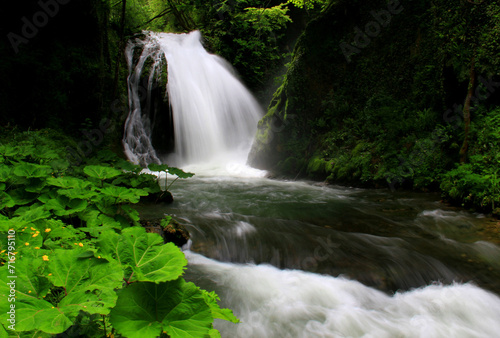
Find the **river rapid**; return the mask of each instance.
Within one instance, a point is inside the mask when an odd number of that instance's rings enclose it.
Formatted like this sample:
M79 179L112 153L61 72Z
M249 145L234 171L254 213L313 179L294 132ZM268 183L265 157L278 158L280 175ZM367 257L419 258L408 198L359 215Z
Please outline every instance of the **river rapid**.
M188 180L175 182L171 189L175 202L171 205L142 206L142 217L155 218L170 214L190 232L191 239L184 249L189 262L186 278L209 290L215 290L222 298L221 304L232 309L241 320L239 324L215 322L223 337L499 337L500 330L500 248L495 242L497 221L480 214L474 214L447 206L440 202L438 195L361 189L326 185L314 182L273 180L263 177L265 173L250 168L227 165L228 171L218 171L214 168L190 168L202 173Z

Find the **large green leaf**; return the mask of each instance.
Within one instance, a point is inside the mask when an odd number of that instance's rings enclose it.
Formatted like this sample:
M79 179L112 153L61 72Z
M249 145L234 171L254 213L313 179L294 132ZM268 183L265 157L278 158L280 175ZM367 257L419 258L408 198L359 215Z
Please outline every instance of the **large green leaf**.
M48 176L52 169L50 166L41 165L37 164L22 162L20 162L22 163L16 166L15 167L13 172L16 176L30 178L44 177Z
M46 209L53 211L55 215L60 216L64 216L69 215L80 212L85 210L88 204L86 200L78 199L70 199L64 196L59 196L54 199L48 200L45 205Z
M141 227L132 227L123 230L121 235L109 231L102 234L97 244L103 256L116 260L124 267L129 266L133 273L125 276L130 281L149 281L157 283L176 279L182 274L187 262L183 253L174 244L170 243L164 244L162 239L158 234L152 233L146 233L145 229Z
M159 336L161 332L166 332L172 338L207 337L212 327L213 317L201 291L192 283L186 283L183 278L158 284L145 282L135 283L120 291L117 303L110 313L110 320L114 328L121 334L129 338L151 338Z
M99 195L95 191L88 189L76 188L72 188L70 189L61 189L57 190L57 193L61 195L65 196L71 199L89 199Z
M91 166L87 166L83 169L84 173L91 177L100 179L101 180L112 178L118 176L123 173L122 171L109 167L92 165Z
M118 186L108 186L102 189L101 188L101 193L107 196L113 197L119 203L127 202L134 203L138 203L141 196L147 196L149 192L146 192L140 189L127 188Z
M113 289L120 287L123 279L123 272L121 268L104 260L95 257L85 258L81 258L83 253L88 252L84 249L77 249L73 250L55 250L49 261L49 268L52 274L49 278L54 285L63 287L67 296L60 303L69 306L75 306L78 310L82 310L91 313L98 313L105 314L109 312L109 307L113 305L113 300L115 296Z
M50 217L51 215L49 211L44 206L39 203L35 203L35 204L17 209L14 215L22 217L21 218L21 219L27 222L33 222L40 219L45 219Z
M16 205L15 201L14 200L10 195L3 191L0 191L0 209L6 208L10 208Z
M189 178L195 175L194 174L189 172L187 173L182 170L178 168L172 167L171 166L168 170L168 173L172 175L178 176L180 178Z
M50 303L42 299L33 298L33 299L22 301L16 301L16 317L21 319L16 320L16 330L21 331L41 330L47 333L54 334L62 333L72 325L73 318L77 316L68 315L59 308L55 307Z
M30 192L28 192L23 188L25 187L22 187L12 190L9 191L9 194L12 198L15 201L16 205L25 205L31 203L36 200L38 194Z
M102 223L98 218L101 213L100 211L95 208L95 206L89 206L87 209L79 213L78 214L79 218L83 220L87 223L87 226L92 227L97 226L102 224Z
M169 166L165 164L160 164L152 163L148 165L148 169L154 172L163 171L168 171L169 167Z
M148 169L155 172L158 171L165 171L172 175L178 176L180 178L188 178L194 176L194 174L192 173L187 173L180 169L175 167L171 167L165 164L157 164L151 163L153 164L148 165Z
M89 187L92 186L92 183L86 181L79 178L68 176L64 176L66 177L50 177L47 179L47 183L51 185L59 187L68 189L71 188L84 189Z
M0 144L0 152L3 156L8 157L13 157L19 154L19 151L17 147L10 144Z
M1 165L0 168L0 182L7 182L11 177L12 169L13 171L12 167L5 165Z
M26 191L34 193L38 193L42 192L42 191L46 185L46 180L43 178L30 178L27 183L25 187L24 187Z

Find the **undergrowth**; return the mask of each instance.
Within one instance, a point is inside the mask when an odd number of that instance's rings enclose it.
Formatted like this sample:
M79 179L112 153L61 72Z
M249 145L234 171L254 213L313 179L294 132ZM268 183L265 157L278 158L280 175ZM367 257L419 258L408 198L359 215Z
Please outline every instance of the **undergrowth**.
M172 243L165 244L160 235L146 232L139 224L139 214L133 207L142 197L162 193L154 175L139 174L142 168L119 158L110 151L102 151L79 166L70 166L65 148L71 141L52 130L5 134L0 145L0 231L2 235L0 246L1 277L0 334L4 337L7 333L22 337L49 337L62 333L90 337L106 336L123 337L221 337L212 325L214 318L238 322L229 309L222 309L217 305L218 296L184 280L182 276L187 264L184 254ZM163 165L152 168L185 178L193 176L178 169Z

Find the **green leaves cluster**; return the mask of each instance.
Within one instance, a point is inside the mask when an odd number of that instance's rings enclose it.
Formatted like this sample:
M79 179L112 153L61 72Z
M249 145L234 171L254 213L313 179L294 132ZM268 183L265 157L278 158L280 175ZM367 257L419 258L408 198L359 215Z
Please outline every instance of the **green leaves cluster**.
M473 121L472 126L472 146L470 150L469 162L458 166L444 175L441 187L445 198L459 202L464 206L476 208L487 211L492 211L500 215L500 113L500 108L483 115L478 116L477 121Z
M462 79L467 79L471 61L475 60L476 68L487 76L497 73L500 62L497 56L500 52L500 5L494 1L462 1L447 0L433 3L431 10L434 15L434 21L435 32L441 43L440 51L447 62L455 69Z
M9 230L16 232L13 240L0 242L0 297L8 300L10 276L16 275L15 298L0 305L0 318L5 326L10 304L16 304L16 334L46 337L65 332L85 332L86 336L105 336L109 333L125 337L157 337L163 332L172 337L216 337L221 335L212 326L213 318L222 318L237 322L231 311L218 308L216 295L200 289L182 278L187 262L182 252L172 243L164 244L162 237L139 226L139 214L133 207L142 197L161 192L154 175L137 174L143 169L105 153L101 153L99 157L110 159L103 163L101 159L91 159L81 167L71 167L65 159L65 149L60 143L49 141L43 130L16 137L16 143L0 143L0 231L5 239ZM193 176L176 168L163 166L154 168L182 178ZM9 261L7 245L15 247L15 261Z

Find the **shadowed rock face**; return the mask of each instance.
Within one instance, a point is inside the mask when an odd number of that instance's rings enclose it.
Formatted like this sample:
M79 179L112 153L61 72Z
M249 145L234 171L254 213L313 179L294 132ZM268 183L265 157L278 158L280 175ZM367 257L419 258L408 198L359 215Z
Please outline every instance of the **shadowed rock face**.
M150 107L147 111L144 106L142 111L146 111L151 122L151 128L152 134L151 139L153 147L160 156L174 151L175 142L175 138L173 122L173 117L169 101L166 92L167 77L166 75L157 80L156 79L150 94L151 96ZM167 72L166 59L164 68L163 66L162 74Z

